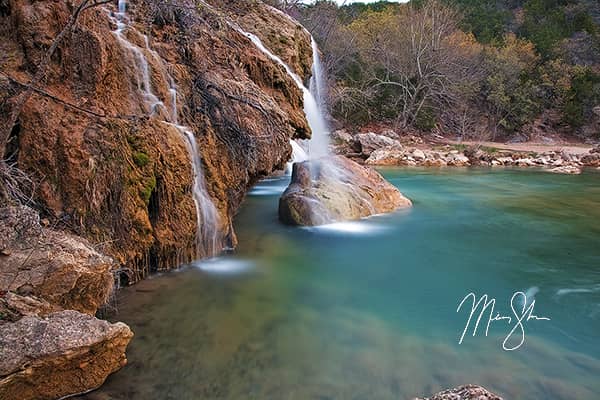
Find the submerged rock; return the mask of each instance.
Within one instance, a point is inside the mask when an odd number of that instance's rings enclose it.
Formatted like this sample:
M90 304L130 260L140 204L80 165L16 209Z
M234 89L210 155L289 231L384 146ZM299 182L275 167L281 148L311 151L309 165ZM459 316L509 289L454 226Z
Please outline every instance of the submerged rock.
M502 400L502 398L490 392L481 386L473 385L467 385L443 391L429 398L415 399L416 400Z
M398 189L386 181L381 175L371 168L364 167L344 157L339 156L333 158L332 162L316 161L308 161L294 164L291 182L279 201L279 218L284 223L294 225L312 226L347 220L354 220L376 214L384 213L411 206L411 201L403 196Z
M125 324L119 323L112 324L75 311L61 311L49 315L45 318L30 316L24 317L17 322L0 324L0 398L4 399L39 400L60 398L67 395L84 392L97 388L105 381L106 377L126 364L125 350L133 335L131 331Z

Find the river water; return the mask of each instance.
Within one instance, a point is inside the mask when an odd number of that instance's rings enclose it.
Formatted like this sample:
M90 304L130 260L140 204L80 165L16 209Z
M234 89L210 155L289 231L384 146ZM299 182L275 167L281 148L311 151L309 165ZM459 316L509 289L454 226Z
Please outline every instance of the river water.
M249 195L235 221L240 244L235 254L184 268L179 272L156 276L118 293L118 313L111 318L128 323L136 334L128 349L129 365L110 377L101 389L86 396L90 399L407 399L466 383L481 384L510 400L567 399L596 400L600 398L600 174L591 171L578 176L564 176L531 170L425 169L388 169L380 171L415 203L412 209L355 222L319 228L296 228L279 225L276 214L278 198L289 178L274 178L260 183ZM525 341L519 349L505 352L501 345L514 323L494 321L486 338L484 320L474 338L469 330L462 344L457 343L468 319L470 304L457 313L458 304L470 292L496 299L495 313L512 316L509 301L516 290L535 297L535 314L551 319L524 322Z

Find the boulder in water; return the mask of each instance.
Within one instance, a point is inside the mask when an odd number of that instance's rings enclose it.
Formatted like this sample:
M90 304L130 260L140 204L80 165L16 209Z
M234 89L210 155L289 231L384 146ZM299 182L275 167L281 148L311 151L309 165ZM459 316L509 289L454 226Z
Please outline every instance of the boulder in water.
M73 310L51 313L47 317L27 316L14 323L0 323L0 399L54 399L95 389L102 384L109 374L119 369L126 364L125 350L133 335L130 329L123 323L110 323Z
M385 180L381 175L371 168L364 167L344 157L338 156L326 161L322 160L308 161L294 164L293 169L291 183L280 199L279 206L279 218L284 223L292 225L313 226L342 221L359 219L371 215L390 212L402 208L411 207L411 201L402 195L399 190Z
M502 400L502 398L480 386L474 385L465 385L460 387L443 391L429 398L415 399L416 400Z

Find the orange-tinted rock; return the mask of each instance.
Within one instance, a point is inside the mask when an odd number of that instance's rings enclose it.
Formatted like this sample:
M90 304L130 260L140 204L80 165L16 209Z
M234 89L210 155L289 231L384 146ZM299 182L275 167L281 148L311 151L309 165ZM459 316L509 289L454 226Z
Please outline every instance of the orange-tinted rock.
M114 265L113 260L99 253L83 239L70 234L41 227L37 213L28 207L0 207L0 247L8 254L0 257L0 291L17 293L24 296L36 296L49 304L30 304L21 315L31 315L34 308L59 309L71 309L93 315L99 307L105 304L113 289L114 280L111 271Z
M294 164L291 183L281 197L279 203L279 219L286 224L309 226L320 225L335 222L360 219L371 215L390 212L402 208L411 207L411 201L402 195L399 190L386 181L378 172L371 168L362 166L342 156L336 156L330 162L308 161Z
M112 324L75 311L60 311L44 317L27 316L14 323L0 323L0 398L5 399L36 400L56 399L68 395L85 392L100 386L109 374L119 369L126 364L125 350L133 335L131 331L125 324L119 323Z
M102 250L132 271L130 280L140 279L153 270L173 268L195 256L196 212L192 196L192 175L189 157L180 131L162 121L172 108L168 75L172 76L178 90L177 107L179 123L189 126L196 136L204 165L207 189L219 212L219 224L225 247L236 243L231 221L250 186L262 177L284 167L291 154L290 138L307 138L311 133L304 117L302 94L283 68L264 55L245 37L230 27L224 19L235 20L245 27L257 17L256 30L265 29L265 42L306 77L310 70L310 38L296 23L263 4L214 0L215 11L210 7L180 8L148 0L128 3L131 26L123 34L140 48L149 62L152 91L165 105L152 117L138 87L138 79L135 60L112 31L116 29L106 9L99 7L86 10L75 28L55 53L43 86L45 94L35 93L24 106L14 138L18 143L18 165L37 181L36 199L52 224L58 223L94 243L102 243ZM13 79L0 79L0 102L24 89L17 82L25 83L30 80L43 53L65 24L71 11L66 2L45 0L33 2L14 0L0 16L0 53L10 55L2 59L2 70ZM147 35L151 51L146 49L142 32ZM288 44L280 39L284 36L291 40ZM0 120L9 112L3 109ZM105 5L114 12L114 5Z

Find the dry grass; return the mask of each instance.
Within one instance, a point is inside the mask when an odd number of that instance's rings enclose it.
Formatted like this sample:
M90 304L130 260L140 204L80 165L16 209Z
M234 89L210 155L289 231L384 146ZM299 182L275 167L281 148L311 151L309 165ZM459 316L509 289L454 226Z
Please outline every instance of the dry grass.
M19 203L19 204L30 205L34 203L33 198L35 184L29 175L12 164L5 161L0 161L0 204Z

